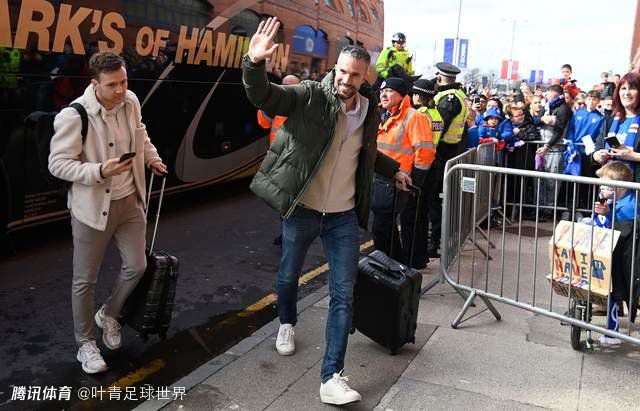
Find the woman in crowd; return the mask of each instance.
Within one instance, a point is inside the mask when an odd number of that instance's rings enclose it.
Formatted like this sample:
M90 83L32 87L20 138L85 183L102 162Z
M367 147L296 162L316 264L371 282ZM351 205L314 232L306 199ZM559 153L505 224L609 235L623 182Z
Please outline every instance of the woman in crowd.
M638 94L640 89L640 74L631 72L622 77L614 92L613 103L614 120L608 130L607 137L616 136L620 145L616 148L608 145L602 135L598 140L597 145L600 149L593 154L594 161L603 164L610 160L620 160L626 162L634 173L634 182L640 182L640 171L637 166L640 161L640 140L637 136L640 122L640 98Z

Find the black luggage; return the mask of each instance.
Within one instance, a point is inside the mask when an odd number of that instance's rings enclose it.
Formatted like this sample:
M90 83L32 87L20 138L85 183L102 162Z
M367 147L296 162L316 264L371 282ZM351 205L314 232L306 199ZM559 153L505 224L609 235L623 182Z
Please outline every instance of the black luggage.
M354 328L381 345L389 349L394 356L400 347L407 343L415 343L415 331L417 327L418 308L421 292L422 276L420 272L389 257L382 251L377 250L364 257L359 262L359 270L357 279L354 289L354 309L353 322ZM412 193L418 196L418 203L416 207L416 222L418 212L420 208L420 188L410 186ZM394 203L394 216L397 200L397 194ZM415 234L411 246L411 251L414 247Z
M143 277L125 303L122 312L122 322L130 326L138 332L143 340L147 340L149 335L157 334L165 340L172 316L178 273L178 258L162 251L154 250L154 245L157 232L159 216L163 198L166 180L164 176L162 184L151 245L147 251L147 267ZM147 204L147 210L153 183L153 175L152 173Z

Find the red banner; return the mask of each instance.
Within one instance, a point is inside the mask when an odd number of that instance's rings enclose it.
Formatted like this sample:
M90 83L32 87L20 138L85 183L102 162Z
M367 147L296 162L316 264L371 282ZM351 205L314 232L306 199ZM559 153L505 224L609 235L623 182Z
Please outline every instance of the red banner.
M508 60L502 60L500 75L500 79L506 80L508 75Z
M518 71L519 61L512 61L511 80L518 80L519 76L518 75Z

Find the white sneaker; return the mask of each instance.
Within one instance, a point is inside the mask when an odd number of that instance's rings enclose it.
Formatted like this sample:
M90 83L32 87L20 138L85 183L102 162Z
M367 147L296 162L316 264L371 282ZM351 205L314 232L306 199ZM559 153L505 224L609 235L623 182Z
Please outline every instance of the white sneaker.
M95 319L96 323L99 328L103 329L103 335L102 340L106 347L112 350L120 349L122 343L121 340L121 331L120 333L121 326L117 320L104 314L104 304L96 314Z
M87 374L92 374L106 371L108 368L94 340L89 342L85 343L79 348L77 355L77 360L82 363L82 368Z
M291 355L295 353L294 332L292 324L282 324L280 326L276 341L276 349L279 354L285 356Z
M613 346L622 344L623 341L617 338L611 337L605 335L601 335L599 339L600 345L603 346Z
M338 405L341 405L362 400L361 399L361 395L356 391L350 388L347 383L349 377L342 376L342 373L334 373L332 378L326 382L321 384L320 391L320 398L323 403Z

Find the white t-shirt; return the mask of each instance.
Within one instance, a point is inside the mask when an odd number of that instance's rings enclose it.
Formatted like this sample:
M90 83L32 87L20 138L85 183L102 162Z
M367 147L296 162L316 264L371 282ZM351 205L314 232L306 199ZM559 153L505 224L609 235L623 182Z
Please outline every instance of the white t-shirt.
M122 103L112 109L108 110L102 107L101 116L106 125L106 130L110 133L109 140L115 142L115 153L118 157L125 153L132 151L132 141L125 111L124 103ZM136 192L136 189L132 170L112 177L112 181L111 188L112 192L111 201L118 200Z

